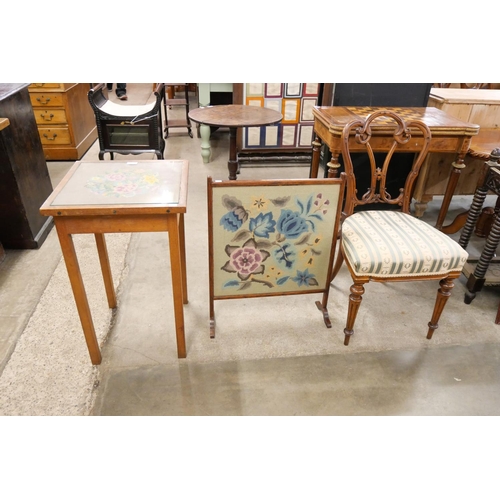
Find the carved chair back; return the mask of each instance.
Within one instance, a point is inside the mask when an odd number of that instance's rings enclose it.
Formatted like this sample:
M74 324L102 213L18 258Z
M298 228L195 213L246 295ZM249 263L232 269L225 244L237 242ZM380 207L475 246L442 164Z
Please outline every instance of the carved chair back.
M404 213L410 213L411 198L415 181L428 152L432 133L426 124L417 120L404 121L400 115L388 110L379 110L369 115L365 120L358 119L351 122L344 128L342 136L342 156L344 161L347 178L347 191L344 209L344 216L351 215L357 206L379 204L398 205ZM399 166L394 154L402 152L408 152L410 141L413 149L416 143L420 148L416 155L409 174L404 179L404 185L399 188L399 194L395 197L390 195L386 188L389 175ZM365 193L358 193L356 185L356 174L350 151L354 144L358 145L356 151L359 151L359 145L363 146L368 157L370 165L370 176L369 187ZM377 131L386 130L388 126L393 129L392 137L385 138L377 137ZM385 155L375 155L378 148L388 151ZM390 141L383 144L380 141Z

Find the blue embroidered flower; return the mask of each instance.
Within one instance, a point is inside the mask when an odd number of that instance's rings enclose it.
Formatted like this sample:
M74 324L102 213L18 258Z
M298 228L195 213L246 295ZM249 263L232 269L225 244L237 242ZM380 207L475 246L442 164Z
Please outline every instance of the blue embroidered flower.
M248 214L242 206L238 206L223 216L222 217L219 224L229 231L234 232L241 227L243 223L247 220Z
M277 223L277 228L279 232L289 239L294 239L298 238L301 234L309 230L306 220L297 212L293 212L287 208L286 210L282 210L280 217Z
M309 270L307 269L304 271L297 271L297 276L291 279L297 283L299 287L303 285L308 286L314 285L318 285L318 283L316 279L314 274L309 274Z
M295 261L296 254L295 247L288 243L284 243L283 245L278 247L273 250L273 254L276 260L280 265L284 265L287 268L292 268Z
M260 213L257 217L250 219L249 228L254 234L256 236L264 238L269 238L269 234L275 232L276 222L272 218L272 212L268 212L267 214Z

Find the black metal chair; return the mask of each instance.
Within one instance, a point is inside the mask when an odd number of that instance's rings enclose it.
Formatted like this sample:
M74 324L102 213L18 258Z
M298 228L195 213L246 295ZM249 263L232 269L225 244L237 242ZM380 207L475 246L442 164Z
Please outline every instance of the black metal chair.
M126 154L139 154L147 152L154 153L159 160L164 158L165 141L163 137L161 106L163 83L158 84L153 92L154 100L144 105L123 105L110 101L103 93L105 86L103 82L89 90L88 97L95 114L100 150L98 155L100 160L104 160L104 154L109 153L112 161L115 153Z

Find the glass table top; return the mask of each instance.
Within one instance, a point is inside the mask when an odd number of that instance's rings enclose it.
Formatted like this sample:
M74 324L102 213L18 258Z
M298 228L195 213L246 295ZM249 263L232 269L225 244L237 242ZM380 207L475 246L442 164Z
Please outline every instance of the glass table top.
M65 184L51 202L49 206L106 205L170 205L179 203L185 160L155 160L150 162L143 161L133 162L81 162L68 180L64 179Z

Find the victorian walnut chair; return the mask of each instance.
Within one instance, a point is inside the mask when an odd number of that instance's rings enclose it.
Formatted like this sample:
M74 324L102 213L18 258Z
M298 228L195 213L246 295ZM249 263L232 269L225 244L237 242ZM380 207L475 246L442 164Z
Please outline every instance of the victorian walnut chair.
M100 149L98 156L100 160L104 160L104 154L109 153L112 161L115 153L126 154L138 154L147 152L154 153L158 159L163 159L165 144L162 129L161 103L163 88L163 83L158 84L153 92L154 99L143 105L123 105L110 101L103 93L105 86L102 82L88 91L88 98L95 115Z
M415 120L404 121L399 115L387 110L378 110L365 119L354 120L345 126L342 136L342 151L347 179L347 191L344 205L340 247L332 274L332 281L338 272L344 259L353 281L350 291L347 322L344 330L346 347L354 331L354 323L365 291L364 285L369 282L440 280L432 318L428 324L427 338L431 339L441 314L454 285L453 280L459 277L468 256L467 252L447 235L411 215L410 208L412 190L420 168L428 152L431 136L430 130L423 122ZM413 152L416 145L420 147L409 173L403 181L398 196L391 196L386 189L387 178L398 167L394 153L405 152L405 146L411 142ZM361 197L356 190L356 178L350 151L355 143L357 152L362 144L369 159L371 174L370 186ZM387 130L388 127L394 131L389 143L380 144L381 137L377 137L377 128ZM377 165L374 152L378 144L381 149L388 152L382 159L383 165Z

